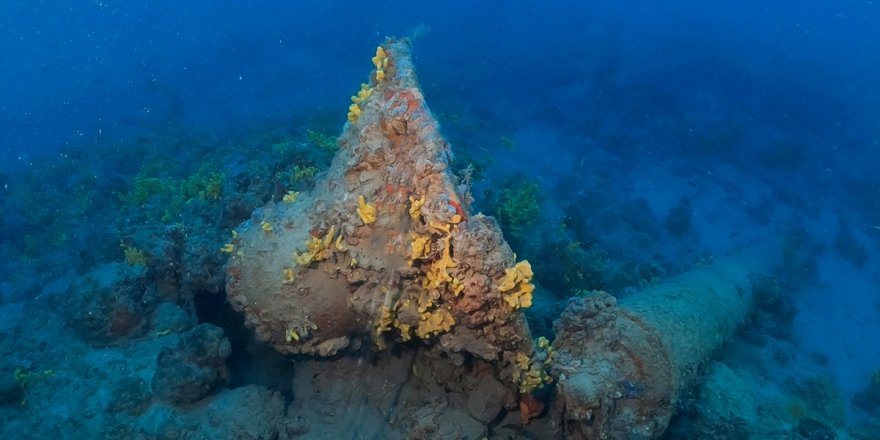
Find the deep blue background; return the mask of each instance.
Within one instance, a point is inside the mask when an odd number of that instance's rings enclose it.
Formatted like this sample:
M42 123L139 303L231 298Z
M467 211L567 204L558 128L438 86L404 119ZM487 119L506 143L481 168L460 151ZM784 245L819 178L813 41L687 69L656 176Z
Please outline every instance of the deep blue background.
M348 96L367 75L371 50L385 36L407 34L422 23L431 29L417 45L420 72L433 106L468 107L487 116L487 124L513 124L528 118L549 118L574 126L598 120L615 106L624 106L648 125L664 112L692 111L760 120L775 118L830 138L860 132L875 143L863 146L876 152L880 99L880 35L877 5L868 2L739 1L722 4L694 1L664 2L553 2L551 6L528 1L476 2L458 0L428 5L347 1L307 2L239 2L5 1L0 4L0 64L0 159L6 167L20 157L55 151L60 145L144 135L171 125L193 131L227 130L280 121L295 123L297 116L334 111L342 124Z

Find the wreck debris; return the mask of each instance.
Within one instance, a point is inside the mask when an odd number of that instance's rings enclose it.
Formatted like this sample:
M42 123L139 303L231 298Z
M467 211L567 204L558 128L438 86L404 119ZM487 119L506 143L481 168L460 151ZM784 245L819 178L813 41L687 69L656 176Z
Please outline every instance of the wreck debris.
M553 344L555 352L552 374L558 383L553 415L566 438L579 439L608 438L651 439L659 437L665 430L682 393L698 381L703 369L725 342L745 320L752 303L753 287L751 274L771 269L781 261L781 247L771 240L761 246L696 269L618 301L606 292L593 292L571 299L565 311L555 323L556 339Z

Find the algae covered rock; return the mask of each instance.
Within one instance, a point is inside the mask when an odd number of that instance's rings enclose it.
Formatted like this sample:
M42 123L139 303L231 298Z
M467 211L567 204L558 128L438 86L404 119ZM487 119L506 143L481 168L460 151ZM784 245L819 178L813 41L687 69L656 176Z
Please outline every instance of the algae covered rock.
M216 439L220 438L241 439L269 439L280 438L283 427L285 404L283 397L277 392L255 385L250 385L225 391L209 402L202 416L202 429L198 436L192 437L199 439Z
M141 377L127 377L118 381L113 388L108 406L108 411L118 413L124 413L131 416L137 416L142 414L148 408L152 401L152 393L149 383Z
M65 316L68 325L90 343L98 345L112 344L124 339L143 335L148 325L147 318L155 306L155 292L147 284L145 266L138 264L111 263L96 267L81 277L69 287L65 309Z
M163 349L157 357L157 365L152 384L155 395L161 400L177 404L193 402L209 395L228 378L228 373L225 362L231 353L231 347L221 328L208 324L201 324L184 335L175 346Z
M196 320L194 316L176 304L166 302L162 302L156 308L151 320L151 326L158 334L172 332L176 333L186 331L195 326Z
M506 402L510 400L510 391L500 382L490 377L484 377L477 385L477 386L468 396L466 406L470 415L475 419L482 423L487 424L493 421L501 412Z

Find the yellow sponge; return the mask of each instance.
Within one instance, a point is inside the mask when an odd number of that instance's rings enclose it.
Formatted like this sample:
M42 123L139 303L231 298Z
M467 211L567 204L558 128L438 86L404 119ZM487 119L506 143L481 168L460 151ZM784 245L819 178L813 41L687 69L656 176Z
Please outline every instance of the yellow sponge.
M532 293L535 287L531 282L533 273L529 262L525 260L516 264L513 268L509 268L505 270L505 274L499 282L498 290L502 293L505 300L512 309L527 308L532 305Z
M375 206L371 204L366 203L366 198L361 194L358 199L358 205L357 212L364 224L366 225L376 222L376 217L377 211Z
M347 117L350 122L356 122L362 113L362 111L359 105L355 103L354 103L350 105L349 110Z
M420 322L416 331L416 335L422 339L426 339L432 336L449 331L455 325L455 319L449 311L443 308L438 308L436 310L422 314Z
M385 77L385 70L388 65L388 57L382 46L378 46L376 50L376 55L372 59L373 64L376 68L376 81L379 82L383 81Z
M322 261L328 258L332 252L330 246L334 241L337 229L335 225L332 225L325 236L322 238L312 236L306 241L307 251L302 253L294 253L294 261L301 266L308 266L314 261Z

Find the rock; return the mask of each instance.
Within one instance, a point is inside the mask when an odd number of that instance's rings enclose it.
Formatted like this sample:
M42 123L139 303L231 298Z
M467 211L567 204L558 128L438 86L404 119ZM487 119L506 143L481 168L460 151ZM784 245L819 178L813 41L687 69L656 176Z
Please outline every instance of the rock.
M182 272L181 284L189 291L216 294L221 293L225 284L225 271L223 270L226 260L225 254L216 251L222 244L215 241L209 234L202 235L188 236L181 257L181 263L186 270Z
M160 400L175 404L190 403L206 397L227 379L228 372L224 362L231 353L231 347L228 339L224 337L222 329L209 324L201 324L183 336L175 346L163 349L157 357L157 369L153 377L153 391Z
M456 411L449 411L449 423L441 427L438 438L445 438L449 439L460 438L472 438L476 439L485 437L487 430L485 426L462 412Z
M857 407L869 414L876 416L880 416L880 369L878 369L871 377L867 385L860 391L855 394L853 398L853 404Z
M501 411L508 397L509 391L502 383L491 377L488 376L483 378L475 389L469 393L467 404L468 411L473 418L485 424L487 424L496 418Z
M802 401L809 417L829 426L843 428L846 424L846 401L832 376L825 374L802 379L798 381L791 380L786 384L798 399Z
M279 393L270 391L262 386L250 385L243 387L224 391L211 401L204 415L204 421L201 425L203 433L207 439L269 439L278 438L284 422L284 400Z
M133 416L141 415L150 405L152 398L152 394L149 386L144 378L134 377L128 377L122 379L116 383L111 395L108 405L108 411L115 413L124 413Z
M448 408L448 403L439 400L435 400L419 409L412 414L412 425L407 438L414 440L445 439L473 439L484 438L487 430L485 426L465 413L457 410Z
M0 406L13 405L17 405L21 403L25 397L23 388L16 382L11 374L0 375Z
M186 331L192 328L196 323L195 318L182 308L173 303L163 302L156 309L152 318L152 329L156 332L167 332L178 333Z
M153 291L146 286L146 268L141 265L130 265L122 263L111 263L96 267L81 277L68 288L65 316L68 325L90 343L98 345L106 345L116 343L128 338L140 336L146 331L147 323L143 316L149 316L155 303Z
M823 423L814 419L807 418L800 421L795 431L801 438L811 440L836 440L839 438L834 429Z

